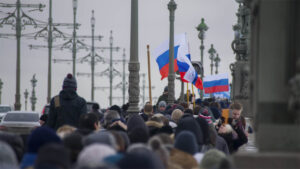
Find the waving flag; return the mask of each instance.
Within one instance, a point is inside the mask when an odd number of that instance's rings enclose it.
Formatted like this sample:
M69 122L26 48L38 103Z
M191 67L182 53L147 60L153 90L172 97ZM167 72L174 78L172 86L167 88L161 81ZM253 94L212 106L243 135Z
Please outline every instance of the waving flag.
M189 50L189 46L186 38L186 34L181 34L183 35L180 35L182 39L179 49L178 48L177 64L180 75L183 82L189 82L193 84L199 89L203 89L203 85L201 80L194 68L191 62L190 54Z
M179 71L181 78L183 82L190 82L194 84L197 88L202 89L203 89L202 80L198 77L197 73L192 65L190 58L189 47L186 39L186 35L185 34L181 34L174 37L174 72ZM161 76L161 80L168 76L169 70L169 41L165 41L165 42L155 49L155 51L153 52L156 57L156 61L158 64Z
M156 61L159 67L159 69L161 76L161 80L168 76L169 70L169 40L168 40L164 42L161 45L153 51L153 55L156 57ZM179 36L175 36L174 41L174 72L178 71L177 61L177 57L178 49L180 45L181 40L182 40Z
M229 82L228 75L226 74L218 74L216 75L208 76L204 77L204 83L203 81L204 90L205 94L210 93L224 92L229 91Z

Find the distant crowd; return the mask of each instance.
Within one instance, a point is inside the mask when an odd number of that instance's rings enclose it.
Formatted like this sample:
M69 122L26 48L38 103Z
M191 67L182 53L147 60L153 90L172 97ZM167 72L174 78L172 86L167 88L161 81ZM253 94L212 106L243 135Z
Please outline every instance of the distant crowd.
M187 100L196 102L178 101L173 104L167 104L168 88L165 87L155 106L148 101L138 113L128 113L129 103L122 106L114 105L105 110L101 110L99 104L95 103L91 111L87 112L86 100L79 96L76 91L77 87L76 79L69 73L64 80L61 92L51 100L49 114L42 115L40 121L41 127L36 128L26 137L22 137L14 133L0 132L0 168L7 169L83 169L229 169L234 168L230 155L238 151L240 147L248 142L248 131L245 119L241 114L244 106L237 102L231 103L227 100L217 100L212 98L204 100L196 99L192 97ZM222 111L228 109L228 116L224 116Z

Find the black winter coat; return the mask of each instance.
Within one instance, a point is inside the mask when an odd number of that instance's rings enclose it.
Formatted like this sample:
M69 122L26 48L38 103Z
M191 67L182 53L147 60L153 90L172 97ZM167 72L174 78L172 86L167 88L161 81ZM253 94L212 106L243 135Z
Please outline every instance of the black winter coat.
M55 105L55 97L51 99L50 106L49 117L47 121L47 125L51 128L55 129L56 130L63 125L70 125L76 127L78 127L79 123L79 119L82 114L87 113L87 108L85 99L77 95L76 91L71 89L63 89L59 94L59 106Z

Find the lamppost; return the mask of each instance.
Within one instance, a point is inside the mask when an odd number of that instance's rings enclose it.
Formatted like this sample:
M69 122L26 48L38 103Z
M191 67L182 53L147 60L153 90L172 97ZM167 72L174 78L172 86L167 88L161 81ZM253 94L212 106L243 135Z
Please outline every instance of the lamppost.
M15 36L17 40L17 48L16 69L16 88L15 101L15 105L14 103L15 110L19 110L21 109L21 105L20 98L21 98L20 91L21 69L21 40L21 36L22 36L21 32L27 25L31 25L35 27L37 27L37 21L26 14L24 12L21 8L34 8L39 10L40 12L45 6L46 5L38 4L21 4L20 0L17 0L16 4L8 4L0 3L0 7L5 7L10 8L15 7L16 9L6 17L0 19L0 26L5 25L3 24L11 25L16 30L16 34L12 36ZM6 36L10 36L8 33Z
M73 60L73 75L75 78L76 74L76 15L78 2L77 0L73 0L73 25L74 23L73 30L73 41L72 54L73 58L72 56Z
M214 60L215 61L215 65L216 69L215 74L218 74L219 61L220 63L221 59L219 58L219 54L216 54L216 56Z
M213 75L213 68L214 64L213 64L215 57L216 51L213 46L213 44L211 44L211 47L208 52L210 55L209 54L209 58L211 61L211 65L210 63L211 69L211 75Z
M48 76L47 99L47 103L49 103L51 99L51 93L52 73L52 49L57 47L56 45L53 47L53 41L57 38L61 38L65 39L70 35L67 35L58 29L58 26L63 26L68 27L72 26L73 28L73 24L65 23L53 23L52 12L52 0L49 0L49 14L48 23L42 29L35 33L36 34L32 37L35 39L39 38L43 38L47 40L48 44L49 45L34 45L30 44L28 48L33 49L48 48ZM75 25L78 26L79 24Z
M140 91L139 84L139 74L140 66L138 58L138 0L131 0L131 22L130 43L130 60L128 65L129 75L129 104L128 113L134 114L139 112L139 106L138 108Z
M30 98L32 106L31 108L33 112L34 110L35 112L35 105L37 101L37 99L35 93L35 89L37 81L35 77L35 75L34 73L32 80L31 78L32 88L33 88L32 91L32 96Z
M27 89L26 89L24 93L25 101L25 111L27 111L27 101L29 93Z
M204 19L203 17L201 20L201 22L196 29L199 31L198 37L201 41L200 49L201 53L201 64L204 65L203 58L203 53L205 46L204 48L203 42L205 37L205 33L208 29L208 26L205 24ZM203 99L203 90L201 90L200 93L200 98ZM203 70L201 74L201 79L203 79L204 75L204 74Z
M175 82L174 62L174 28L175 12L177 5L174 0L170 0L170 1L168 4L168 8L170 12L170 19L169 17L170 23L170 32L169 51L169 65L168 84L168 104L173 104L175 99L175 91L174 86L175 88L174 80Z
M1 103L1 99L2 91L3 83L1 79L0 80L0 105Z

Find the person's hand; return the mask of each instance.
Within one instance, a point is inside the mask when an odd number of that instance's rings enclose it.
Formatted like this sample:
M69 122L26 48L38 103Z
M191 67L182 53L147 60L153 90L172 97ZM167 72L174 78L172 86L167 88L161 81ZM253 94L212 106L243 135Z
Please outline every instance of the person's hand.
M119 120L114 122L110 125L110 127L118 125L121 127L125 130L127 130L127 125L122 122Z

